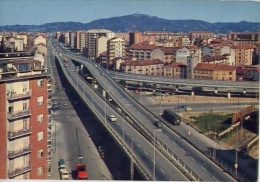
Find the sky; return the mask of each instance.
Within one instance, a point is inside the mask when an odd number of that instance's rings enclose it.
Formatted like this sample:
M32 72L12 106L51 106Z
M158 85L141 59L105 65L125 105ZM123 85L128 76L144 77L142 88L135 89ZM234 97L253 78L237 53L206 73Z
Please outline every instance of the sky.
M222 0L0 0L0 26L7 25L14 25L18 24L23 25L40 25L45 23L73 21L77 22L88 23L94 20L112 17L116 17L138 13L141 14L145 14L171 20L180 20L191 19L207 21L211 23L220 22L238 22L243 21L256 22L260 22L260 0L248 1L236 0L238 1Z

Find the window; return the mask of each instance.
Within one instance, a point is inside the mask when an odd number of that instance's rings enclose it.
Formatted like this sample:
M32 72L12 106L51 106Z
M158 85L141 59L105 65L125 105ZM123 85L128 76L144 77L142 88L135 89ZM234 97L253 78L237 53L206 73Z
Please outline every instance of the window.
M27 63L23 63L18 65L18 70L21 71L28 71L29 69L29 64Z
M24 119L23 122L23 129L28 129L29 128L29 124L27 119Z
M43 87L43 79L39 79L38 81L37 79L37 84L38 88L41 87Z
M43 140L43 132L41 131L42 132L38 132L37 137L37 141L39 141Z
M43 105L43 96L39 96L38 98L37 96L37 102L38 106Z
M24 102L23 105L23 110L27 110L28 109L27 104L28 106L27 102Z
M43 150L44 149L40 149L39 151L38 149L38 158L43 158L44 155Z
M38 176L43 175L43 171L44 167L42 166L43 167L38 167L38 168L37 172Z
M43 114L39 114L38 116L37 114L37 119L38 123L42 123L43 121Z

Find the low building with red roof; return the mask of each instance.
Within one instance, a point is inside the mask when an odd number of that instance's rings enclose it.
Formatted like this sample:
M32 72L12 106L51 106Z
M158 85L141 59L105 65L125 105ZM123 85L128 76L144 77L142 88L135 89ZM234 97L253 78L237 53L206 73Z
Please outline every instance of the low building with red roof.
M196 67L194 69L194 77L195 79L208 80L214 80L231 81L235 81L236 79L236 68L233 66L222 64L212 64L202 63L198 63Z
M162 76L163 70L164 62L158 59L145 60L139 61L135 59L134 60L126 61L122 63L121 62L120 70L121 70L127 73L137 74L150 75L158 76Z

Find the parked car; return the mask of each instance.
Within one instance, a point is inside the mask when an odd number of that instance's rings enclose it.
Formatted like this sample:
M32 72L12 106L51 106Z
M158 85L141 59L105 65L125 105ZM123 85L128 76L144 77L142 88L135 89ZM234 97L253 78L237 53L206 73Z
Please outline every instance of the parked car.
M69 103L65 102L64 101L63 106L68 106L68 104Z

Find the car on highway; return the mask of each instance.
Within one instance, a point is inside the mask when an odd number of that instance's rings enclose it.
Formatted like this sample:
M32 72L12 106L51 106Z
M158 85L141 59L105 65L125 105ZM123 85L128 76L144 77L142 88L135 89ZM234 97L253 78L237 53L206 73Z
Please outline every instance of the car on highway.
M175 107L176 109L185 108L185 105L179 105Z
M192 108L190 107L186 107L185 110L188 111L192 110Z
M156 121L155 123L154 121L154 125L158 128L162 128L162 123L160 121Z
M110 115L109 118L110 121L113 122L117 121L117 119L114 115Z
M65 102L64 101L63 106L68 106L68 104L69 103Z

